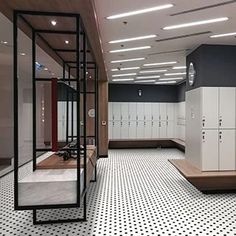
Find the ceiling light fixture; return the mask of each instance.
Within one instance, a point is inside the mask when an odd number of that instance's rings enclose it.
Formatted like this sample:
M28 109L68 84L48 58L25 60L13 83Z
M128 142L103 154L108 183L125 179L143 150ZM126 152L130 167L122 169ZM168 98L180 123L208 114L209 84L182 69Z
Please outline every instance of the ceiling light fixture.
M210 38L217 38L221 37L234 36L236 35L236 32L233 32L231 33L219 34L210 36Z
M111 69L111 71L120 71L133 70L140 69L140 67L128 67L124 68L121 68Z
M164 4L166 5L161 5L149 8L142 9L134 11L127 12L123 13L110 16L107 17L107 19L115 19L131 16L135 15L142 14L155 11L161 10L173 7L175 5L171 4Z
M122 79L113 79L111 80L115 82L122 81L133 81L135 79L131 78L126 78Z
M222 18L218 18L206 20L198 21L187 23L175 25L169 26L162 28L165 30L169 30L183 28L188 27L201 25L215 23L219 22L226 21L230 18L227 17L220 17Z
M158 73L165 72L168 70L164 69L162 70L144 70L139 72L140 74L151 73Z
M171 76L182 75L186 75L186 72L181 72L177 73L166 73L163 75L167 76Z
M133 76L138 74L136 73L129 73L127 74L120 74L112 75L112 77L118 77L129 76Z
M171 62L167 62L153 63L145 64L142 66L157 66L168 65L175 64L178 62L174 61L169 61Z
M51 19L51 24L54 26L56 26L57 22L58 21L52 20Z
M1 44L5 44L5 45L9 43L6 41L0 41Z
M159 75L156 75L152 76L137 76L136 79L147 79L156 78L160 78L160 76Z
M149 49L152 47L150 46L143 46L141 47L137 47L131 48L121 49L108 51L111 53L123 52L130 51L141 50L145 49Z
M21 56L25 56L27 54L23 52L20 53Z
M130 38L125 39L115 40L109 41L110 44L119 43L133 41L145 39L154 38L158 36L156 35L148 35L146 36L142 36Z
M168 81L164 82L165 81L161 82L155 82L155 84L175 84L177 82L175 81Z
M134 83L147 83L156 82L156 80L137 80L139 81L134 81Z
M177 80L181 80L184 78L182 77L178 77L174 78L160 78L159 81L164 81Z
M186 69L188 67L184 66L176 66L171 69L177 70L180 69Z
M46 67L45 66L44 71L48 71L48 68Z
M69 44L69 41L67 40L65 40L65 44Z
M145 60L145 58L133 58L131 59L117 60L111 61L111 63L118 63L127 62L136 61Z

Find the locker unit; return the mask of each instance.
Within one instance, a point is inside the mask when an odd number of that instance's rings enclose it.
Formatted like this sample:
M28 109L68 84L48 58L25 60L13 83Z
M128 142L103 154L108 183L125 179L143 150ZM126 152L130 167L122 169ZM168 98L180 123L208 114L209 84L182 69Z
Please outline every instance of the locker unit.
M132 120L128 122L128 129L129 135L129 139L136 139L136 121L132 121Z

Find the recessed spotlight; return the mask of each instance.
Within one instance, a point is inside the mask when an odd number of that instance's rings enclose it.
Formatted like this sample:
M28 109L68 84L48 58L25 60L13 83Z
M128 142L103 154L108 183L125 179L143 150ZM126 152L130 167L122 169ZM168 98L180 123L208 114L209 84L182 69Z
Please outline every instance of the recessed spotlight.
M51 75L54 76L56 74L52 72Z
M230 18L227 17L220 17L222 18L218 18L206 20L198 21L187 23L175 25L169 26L162 28L165 30L169 30L183 28L188 27L201 25L215 23L219 22L226 21Z
M65 44L69 44L69 41L67 40L65 40Z
M158 75L155 75L151 76L137 76L136 79L147 79L156 78L160 78L160 76Z
M46 67L45 66L44 71L48 71L48 68Z
M122 79L113 79L111 80L115 82L122 81L133 81L135 79L131 78L126 78Z
M5 45L9 43L6 41L0 41L0 43Z
M118 43L125 42L133 41L145 39L154 38L157 36L155 35L148 35L146 36L142 36L130 38L125 39L121 39L117 40L109 41L110 44Z
M127 67L125 68L121 68L117 69L119 68L113 69L110 70L112 71L119 71L132 70L140 69L140 67Z
M184 78L182 77L177 77L175 78L161 78L158 80L163 81L177 80L181 80Z
M219 34L210 36L210 38L217 38L221 37L234 36L236 35L236 32L233 32L231 33Z
M163 75L167 76L171 76L182 75L186 75L186 72L181 72L177 73L166 73Z
M149 8L142 9L134 11L127 12L119 14L113 15L106 18L108 19L114 19L126 17L130 16L135 15L151 12L165 9L173 7L173 4L164 4L166 5L161 5Z
M137 83L149 83L157 81L155 80L140 80L136 81L133 82Z
M137 74L138 73L129 73L127 74L120 74L112 75L112 77L118 77L129 76L133 76Z
M184 66L176 66L171 69L177 70L180 69L186 69L188 67Z
M27 54L23 52L20 53L21 56L25 56Z
M120 63L125 62L136 61L145 60L145 58L131 58L131 59L117 60L111 61L111 63Z
M175 84L177 82L175 81L164 81L166 82L162 81L164 82L157 82L154 84Z
M153 73L160 73L168 71L165 69L162 70L144 70L139 72L140 74Z
M175 64L178 62L174 61L169 61L171 62L165 62L153 63L145 64L142 66L157 66L168 65Z
M111 53L123 52L130 51L140 50L149 49L152 47L150 46L141 46L143 47L137 47L131 48L121 49L108 51Z
M58 21L52 20L51 19L51 24L54 26L56 26L57 22Z

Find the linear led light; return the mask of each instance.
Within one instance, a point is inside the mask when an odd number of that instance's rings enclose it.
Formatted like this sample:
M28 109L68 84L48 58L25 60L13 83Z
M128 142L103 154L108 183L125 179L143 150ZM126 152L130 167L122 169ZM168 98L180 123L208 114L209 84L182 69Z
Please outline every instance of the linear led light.
M140 67L127 67L125 68L118 68L120 69L116 68L117 69L111 69L111 71L120 71L133 70L140 69Z
M182 75L186 75L186 72L180 72L176 73L166 73L163 75L167 76L171 76Z
M153 63L145 64L142 66L157 66L168 65L175 64L178 62L174 61L169 61L171 62L167 62Z
M157 80L140 80L136 81L133 82L137 83L146 83L155 82Z
M181 80L184 78L182 77L178 77L174 78L160 78L159 81L164 81L177 80Z
M112 77L118 77L129 76L133 76L138 74L136 73L129 73L127 74L120 74L112 75Z
M161 5L149 8L142 9L134 11L127 12L123 13L110 16L106 17L108 19L115 19L131 16L135 15L142 14L155 11L161 10L173 7L175 5L171 4L164 4L166 5Z
M210 36L210 38L217 38L221 37L234 36L236 35L236 32L231 32L233 33L229 33L214 35Z
M122 79L113 79L111 80L115 82L122 81L133 81L135 79L131 78L126 78Z
M117 60L111 61L111 63L120 63L125 62L136 61L145 60L145 58L133 58L131 59Z
M171 69L177 70L180 69L186 69L188 67L184 66L176 66Z
M152 47L150 46L143 46L141 47L137 47L131 48L121 49L108 51L111 53L123 52L130 51L141 50L145 49L149 49Z
M169 30L183 28L188 27L201 25L215 23L219 22L226 21L230 18L227 17L220 17L222 18L218 18L206 20L198 21L187 23L175 25L169 26L162 28L165 30Z
M155 82L155 84L175 84L177 82L175 81L164 81L166 82L162 81L164 82Z
M151 76L137 76L136 79L147 79L156 78L160 78L160 76L158 75L155 75Z
M165 72L168 70L164 69L162 70L144 70L139 72L140 74L151 73L158 73Z
M119 43L133 41L145 39L154 38L158 35L148 35L146 36L142 36L130 38L125 39L115 40L109 41L110 44Z

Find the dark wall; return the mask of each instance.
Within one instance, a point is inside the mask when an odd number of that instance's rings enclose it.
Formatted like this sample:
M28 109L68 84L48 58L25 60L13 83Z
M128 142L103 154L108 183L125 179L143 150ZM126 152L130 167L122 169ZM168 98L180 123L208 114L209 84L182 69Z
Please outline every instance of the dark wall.
M188 82L186 89L191 90L200 87L236 87L236 46L226 45L201 45L197 49L187 56L187 67L191 61L195 64L195 68L197 72L195 81L194 86L190 86Z
M181 83L181 84L177 86L177 100L178 102L182 102L185 101L186 84L186 82L185 82Z
M109 84L109 102L177 102L178 100L178 93L177 86L173 86L165 85L164 86L158 85L148 85L126 84ZM138 90L141 89L142 91L142 95L140 98L138 95Z

